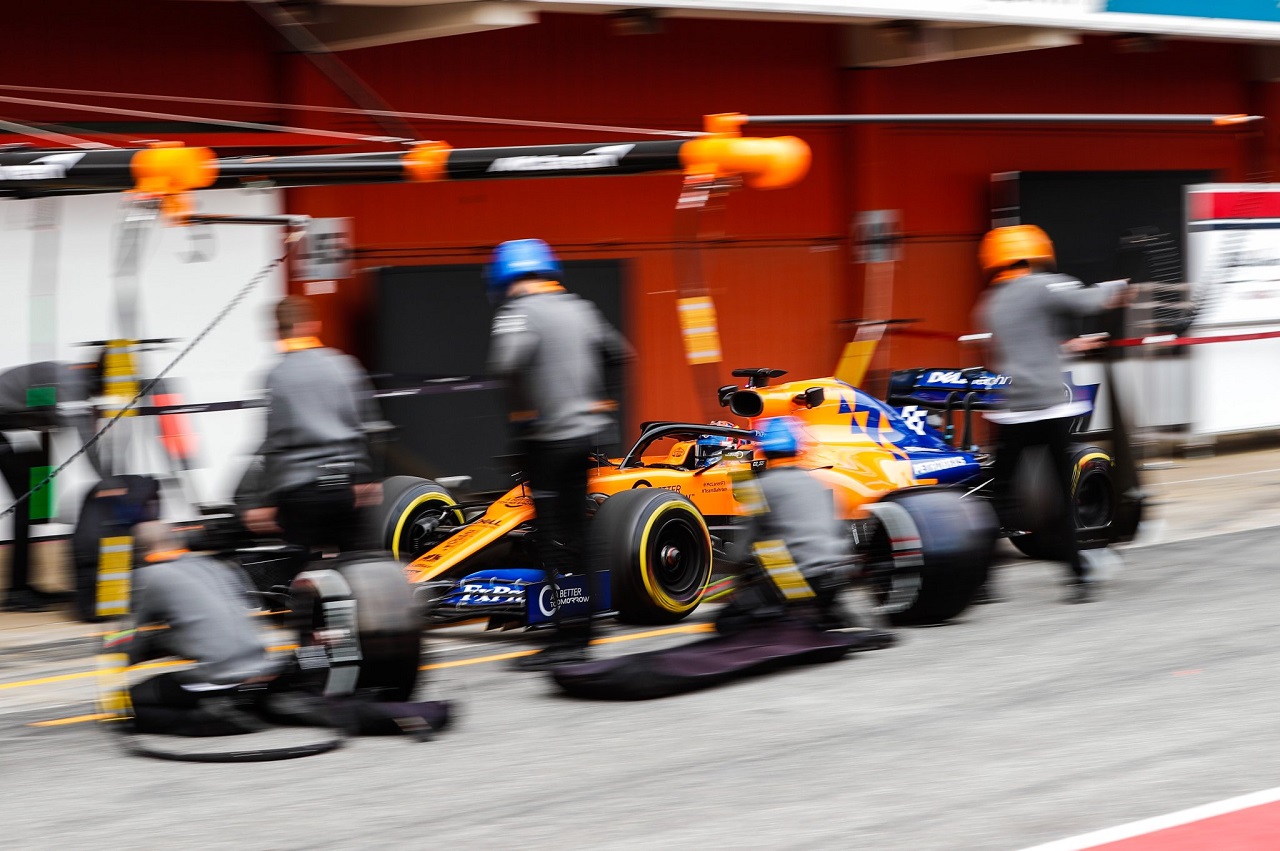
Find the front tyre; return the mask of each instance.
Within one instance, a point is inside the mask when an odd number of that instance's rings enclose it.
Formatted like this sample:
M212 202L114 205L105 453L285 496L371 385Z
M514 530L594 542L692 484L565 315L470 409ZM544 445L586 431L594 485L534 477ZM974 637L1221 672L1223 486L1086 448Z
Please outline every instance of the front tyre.
M678 622L695 609L701 600L712 570L712 544L708 528L700 512L687 498L664 489L634 489L615 494L604 501L589 524L588 547L591 569L610 572L613 605L622 621L638 624L668 624Z
M383 501L376 509L374 527L378 547L390 552L393 558L401 562L410 562L432 547L434 539L434 529L441 525L460 525L464 522L461 511L450 508L457 503L447 489L432 480L409 476L395 476L383 482Z

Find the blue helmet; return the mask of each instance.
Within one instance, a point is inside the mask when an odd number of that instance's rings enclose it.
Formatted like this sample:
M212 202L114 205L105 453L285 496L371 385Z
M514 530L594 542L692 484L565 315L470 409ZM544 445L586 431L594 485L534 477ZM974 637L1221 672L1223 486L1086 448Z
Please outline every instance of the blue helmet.
M694 458L695 465L699 468L709 466L722 458L725 450L736 448L736 439L730 437L707 435L701 435L696 442Z
M494 250L487 272L488 288L491 299L502 297L511 284L522 278L531 276L558 279L561 272L561 266L554 252L547 243L539 239L519 239L503 242Z
M801 437L800 424L793 416L783 416L764 420L762 428L757 430L760 435L759 446L767 457L792 456L799 454Z

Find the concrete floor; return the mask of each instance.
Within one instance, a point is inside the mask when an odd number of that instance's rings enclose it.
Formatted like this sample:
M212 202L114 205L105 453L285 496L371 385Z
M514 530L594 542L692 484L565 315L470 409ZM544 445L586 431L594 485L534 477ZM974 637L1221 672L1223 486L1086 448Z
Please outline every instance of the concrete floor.
M468 848L772 848L1011 849L1280 785L1280 740L1273 707L1280 694L1280 648L1275 640L1274 562L1280 539L1274 500L1280 481L1280 448L1185 461L1144 475L1157 506L1101 602L1082 607L1061 605L1058 567L1014 558L1000 570L1007 603L973 609L952 626L907 631L899 647L691 695L639 704L582 703L559 697L545 677L511 672L502 657L529 645L524 637L449 631L428 637L435 665L422 693L461 695L467 711L458 729L429 744L363 739L334 754L288 763L206 766L158 763L121 755L96 724L28 725L92 712L91 643L66 639L96 630L50 616L1 615L0 678L0 798L8 802L3 836L19 848L174 847L179 844L254 849L411 847L446 843ZM614 626L599 653L611 655L691 640L687 632L652 636ZM5 627L7 618L35 617L34 625Z

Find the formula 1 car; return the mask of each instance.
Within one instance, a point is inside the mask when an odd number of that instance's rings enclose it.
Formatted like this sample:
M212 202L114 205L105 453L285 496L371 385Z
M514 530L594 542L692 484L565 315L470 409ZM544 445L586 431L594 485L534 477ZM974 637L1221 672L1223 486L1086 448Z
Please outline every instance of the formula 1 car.
M897 624L947 621L966 609L985 577L998 528L988 505L950 488L935 486L918 471L978 465L954 449L921 447L914 458L878 429L899 419L891 409L833 378L763 389L781 370L736 370L750 379L747 388L722 387L722 402L740 416L754 417L790 413L801 417L815 440L802 462L832 490L836 515L847 522L860 570L876 604ZM560 581L561 616L584 610L611 611L630 623L673 623L687 616L702 600L715 568L734 569L722 556L737 529L734 519L746 512L734 494L734 480L763 464L754 447L755 432L726 423L648 422L633 447L621 458L597 457L589 488L589 547L596 570ZM431 620L442 623L487 617L492 627L533 626L550 622L558 610L532 546L538 531L532 500L522 483L493 502L459 503L446 487L429 480L398 476L386 482L379 528L382 544L406 565L410 582L432 589Z

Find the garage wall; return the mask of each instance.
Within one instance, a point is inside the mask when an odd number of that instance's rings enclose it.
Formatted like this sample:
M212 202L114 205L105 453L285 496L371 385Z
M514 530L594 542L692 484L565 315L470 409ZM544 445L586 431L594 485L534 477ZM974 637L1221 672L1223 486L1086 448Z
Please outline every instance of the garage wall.
M113 271L119 250L118 231L124 210L122 195L99 195L55 200L56 241L36 243L33 229L36 201L0 200L0 257L4 258L0 286L0 303L22 306L7 313L0 339L0 368L30 361L30 320L26 307L34 273L42 286L55 285L53 359L76 362L97 354L75 344L118 337ZM281 249L280 230L272 227L244 226L199 230L154 225L145 231L138 269L141 338L176 338L180 342L139 357L144 376L157 374ZM270 309L284 290L283 275L278 272L262 281L172 372L173 388L183 393L186 402L214 402L261 397L262 378L275 353ZM228 499L242 471L245 455L256 448L262 437L261 409L192 414L201 468L192 473L192 483L203 500ZM200 196L201 210L228 214L261 215L280 212L280 193L217 191ZM61 520L73 521L84 493L95 478L91 465L81 458L59 480L55 495ZM136 441L128 472L160 472L165 464L153 444ZM54 464L61 463L79 447L78 434L68 431L56 436ZM0 528L0 540L11 536L8 517ZM8 495L0 484L0 505L8 507ZM179 512L183 507L180 500L169 507Z

